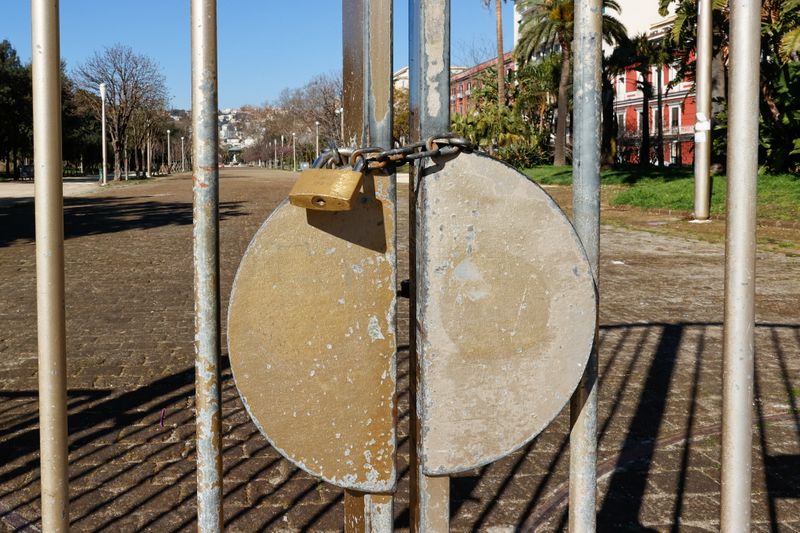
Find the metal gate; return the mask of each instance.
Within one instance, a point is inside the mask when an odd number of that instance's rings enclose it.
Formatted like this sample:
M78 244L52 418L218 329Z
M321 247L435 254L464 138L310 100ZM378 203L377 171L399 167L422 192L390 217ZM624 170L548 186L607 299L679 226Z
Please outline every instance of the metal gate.
M390 531L396 475L394 464L396 246L396 179L388 162L398 157L412 162L409 190L411 277L411 526L414 531L447 531L449 518L449 474L487 463L514 450L537 434L569 398L571 411L569 527L573 531L595 530L597 382L596 328L599 225L601 1L578 1L575 6L573 228L544 193L509 168L449 138L450 0L410 0L410 84L412 148L392 152L392 0L343 0L344 129L355 146L326 156L326 165L350 155L355 175L347 208L334 213L312 185L307 206L283 204L266 224L244 258L231 305L231 349L238 386L256 423L282 453L311 473L345 488L345 528L350 531ZM729 216L726 256L723 417L722 528L727 531L749 529L751 419L754 311L755 187L757 164L758 76L760 2L731 1L731 76L729 144ZM67 531L69 522L67 474L66 377L61 159L59 17L58 0L32 0L33 74L42 518L45 531ZM193 109L194 243L198 526L204 532L222 530L222 461L221 457L216 0L191 0ZM271 247L282 229L298 229L280 248L292 254L292 239L330 253L331 259L310 258L301 275L316 277L318 292L300 300L304 305L345 301L339 314L358 326L339 352L325 336L348 331L351 322L325 322L317 333L302 329L303 316L288 314L295 328L282 336L247 319L270 320L269 310L245 297L261 292L279 264ZM534 237L511 242L496 231L499 223L513 225L520 210L491 208L502 200L504 206L531 208L560 239L550 250ZM316 378L313 365L295 367L310 375L298 376L284 358L306 352L294 346L301 337L318 351L335 353L343 359ZM302 435L282 421L293 405L306 411L318 430ZM548 321L527 311L528 290L548 305ZM322 278L339 264L350 270L338 289ZM277 291L271 303L291 310L294 287ZM362 385L339 395L329 380L349 377ZM265 373L263 366L248 366L254 354L275 362L274 373ZM526 311L525 325L511 324L506 308L513 302L517 316ZM545 392L530 399L518 393L534 383ZM481 420L480 430L465 431L464 420ZM257 352L278 339L284 351ZM463 396L463 385L475 392L478 402ZM558 337L568 330L574 343ZM357 361L366 354L372 358L367 365ZM348 458L355 449L359 464ZM280 392L285 404L273 402Z

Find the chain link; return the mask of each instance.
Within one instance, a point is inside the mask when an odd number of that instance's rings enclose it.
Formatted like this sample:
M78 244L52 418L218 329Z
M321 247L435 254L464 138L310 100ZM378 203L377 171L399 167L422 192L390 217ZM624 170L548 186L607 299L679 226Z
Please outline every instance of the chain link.
M356 171L362 172L374 170L394 170L404 165L423 158L454 155L463 152L471 152L476 151L477 147L464 138L449 133L444 135L431 137L424 141L411 143L401 147L385 150L380 147L346 148L338 148L334 145L322 153L312 164L312 168L343 168L349 166Z

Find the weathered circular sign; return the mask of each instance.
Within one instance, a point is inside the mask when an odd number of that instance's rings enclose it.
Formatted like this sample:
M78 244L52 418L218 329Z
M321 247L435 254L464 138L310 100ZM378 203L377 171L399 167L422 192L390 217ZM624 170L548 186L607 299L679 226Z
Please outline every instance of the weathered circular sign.
M395 482L395 314L396 280L394 234L394 207L388 177L374 176L352 211L334 212L314 211L284 203L276 209L255 235L244 256L235 279L228 316L228 341L232 370L240 395L252 419L274 447L299 467L335 485L370 493L392 492Z
M516 170L483 154L462 154L454 158L437 160L423 171L416 204L421 227L417 235L417 346L421 379L421 397L418 401L422 433L422 469L429 475L450 474L481 466L507 455L535 437L562 410L579 381L593 345L597 320L597 301L595 285L588 260L569 220L545 191Z

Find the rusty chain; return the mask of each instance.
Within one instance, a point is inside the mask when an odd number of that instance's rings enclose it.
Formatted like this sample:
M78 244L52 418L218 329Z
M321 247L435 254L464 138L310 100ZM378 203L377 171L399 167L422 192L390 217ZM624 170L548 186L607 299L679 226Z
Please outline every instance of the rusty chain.
M439 156L456 155L462 152L469 152L476 151L477 147L464 138L450 133L444 135L431 137L426 140L387 150L380 147L346 148L337 148L334 144L322 153L312 164L312 168L343 168L348 166L357 171L392 170L420 159Z

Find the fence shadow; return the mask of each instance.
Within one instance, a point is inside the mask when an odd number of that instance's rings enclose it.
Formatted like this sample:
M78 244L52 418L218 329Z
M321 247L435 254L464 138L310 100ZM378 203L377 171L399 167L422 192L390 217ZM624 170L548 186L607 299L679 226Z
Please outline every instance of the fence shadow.
M719 407L708 396L719 384L719 324L678 323L674 324L624 324L605 327L601 332L601 407L599 425L601 450L598 467L601 490L598 531L643 531L650 527L679 529L681 521L697 515L695 502L718 499L718 487L710 477L705 486L699 480L713 474L713 452L720 426L709 411ZM78 389L69 391L71 527L77 531L185 531L195 528L193 368L189 367L131 391ZM313 479L283 460L258 432L243 409L224 358L223 379L223 437L225 529L258 531L276 529L295 531L339 530L342 522L342 491ZM566 528L568 446L566 413L522 451L497 463L452 479L451 514L455 530L485 531L490 525L509 524L522 531L559 530ZM782 518L780 502L799 498L798 456L780 452L800 439L800 413L797 408L798 375L793 361L800 348L800 325L760 324L758 330L757 396L756 418L762 462L753 466L764 471L770 527L776 531ZM39 489L38 426L35 390L0 391L0 457L0 521L22 530L39 522ZM407 496L400 494L395 507L396 527L408 527ZM399 411L401 448L407 454L407 398L403 397ZM407 381L407 354L404 350L398 369L401 383ZM778 413L767 410L768 404L785 403L791 408ZM404 467L402 487L409 473Z

